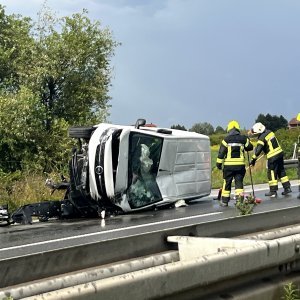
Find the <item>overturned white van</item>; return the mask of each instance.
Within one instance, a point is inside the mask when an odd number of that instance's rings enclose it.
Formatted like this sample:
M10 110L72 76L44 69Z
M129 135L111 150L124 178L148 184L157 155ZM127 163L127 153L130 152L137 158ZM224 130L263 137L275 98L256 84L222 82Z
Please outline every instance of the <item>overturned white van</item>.
M99 216L103 210L117 212L128 212L154 208L173 204L180 200L188 201L209 195L211 191L211 154L209 137L204 135L180 130L152 127L147 127L145 119L139 119L135 125L127 126L104 123L89 127L70 127L69 136L78 140L79 147L73 150L72 158L70 162L70 180L57 184L52 184L51 188L66 188L65 198L61 202L53 201L43 202L22 207L12 215L15 222L29 223L32 215L39 216L41 220L46 220L51 217L90 217Z
M69 133L71 137L87 140L82 145L82 150L76 156L72 164L76 169L70 170L73 174L72 178L76 178L78 182L74 182L75 190L85 189L84 193L104 207L113 205L125 212L170 204L182 199L187 201L209 195L211 190L211 162L210 141L208 137L197 133L178 130L143 126L147 123L143 119L139 119L135 126L125 126L102 123L91 128L70 128Z

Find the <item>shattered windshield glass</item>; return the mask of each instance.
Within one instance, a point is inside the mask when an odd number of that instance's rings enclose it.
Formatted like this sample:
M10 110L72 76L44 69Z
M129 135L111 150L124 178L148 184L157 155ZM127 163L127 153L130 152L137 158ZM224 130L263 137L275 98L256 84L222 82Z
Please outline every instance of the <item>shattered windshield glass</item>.
M127 196L129 204L132 208L138 208L144 206L149 205L161 200L161 194L156 182L156 178L158 170L162 147L163 140L164 139L139 133L131 133L130 137L129 146L130 156L128 170L129 171L128 178L128 183Z

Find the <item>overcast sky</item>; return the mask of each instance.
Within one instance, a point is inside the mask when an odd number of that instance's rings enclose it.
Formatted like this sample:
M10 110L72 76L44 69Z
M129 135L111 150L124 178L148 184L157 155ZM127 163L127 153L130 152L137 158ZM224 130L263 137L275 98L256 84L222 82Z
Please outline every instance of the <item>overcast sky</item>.
M225 127L230 119L236 119L243 128L250 128L259 114L283 115L288 121L300 112L300 0L93 0L47 0L48 6L56 12L58 16L65 16L87 9L90 20L99 20L104 27L109 27L113 33L114 39L123 44L117 48L112 63L114 70L110 94L112 98L109 121L118 124L133 124L137 118L143 118L162 127L169 127L175 124L183 125L189 130L195 123L209 122L215 127L219 125ZM0 0L1 5L6 6L6 14L16 13L36 19L37 13L41 8L43 0Z

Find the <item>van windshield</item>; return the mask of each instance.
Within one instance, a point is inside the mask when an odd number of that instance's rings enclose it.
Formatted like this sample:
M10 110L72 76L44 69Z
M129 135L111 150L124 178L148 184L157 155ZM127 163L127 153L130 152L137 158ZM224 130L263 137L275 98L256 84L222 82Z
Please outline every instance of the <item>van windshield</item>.
M163 141L163 139L149 135L134 132L130 134L129 141L128 182L127 196L129 204L132 208L137 208L152 204L161 200L162 199L160 191L156 182Z

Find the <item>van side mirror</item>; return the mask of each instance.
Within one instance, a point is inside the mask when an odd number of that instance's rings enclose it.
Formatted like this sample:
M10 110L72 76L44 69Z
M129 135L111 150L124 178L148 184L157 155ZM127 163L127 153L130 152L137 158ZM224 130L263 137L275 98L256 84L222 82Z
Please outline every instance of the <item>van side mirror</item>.
M135 128L139 129L140 126L144 126L146 124L146 120L144 119L139 119L136 121Z

